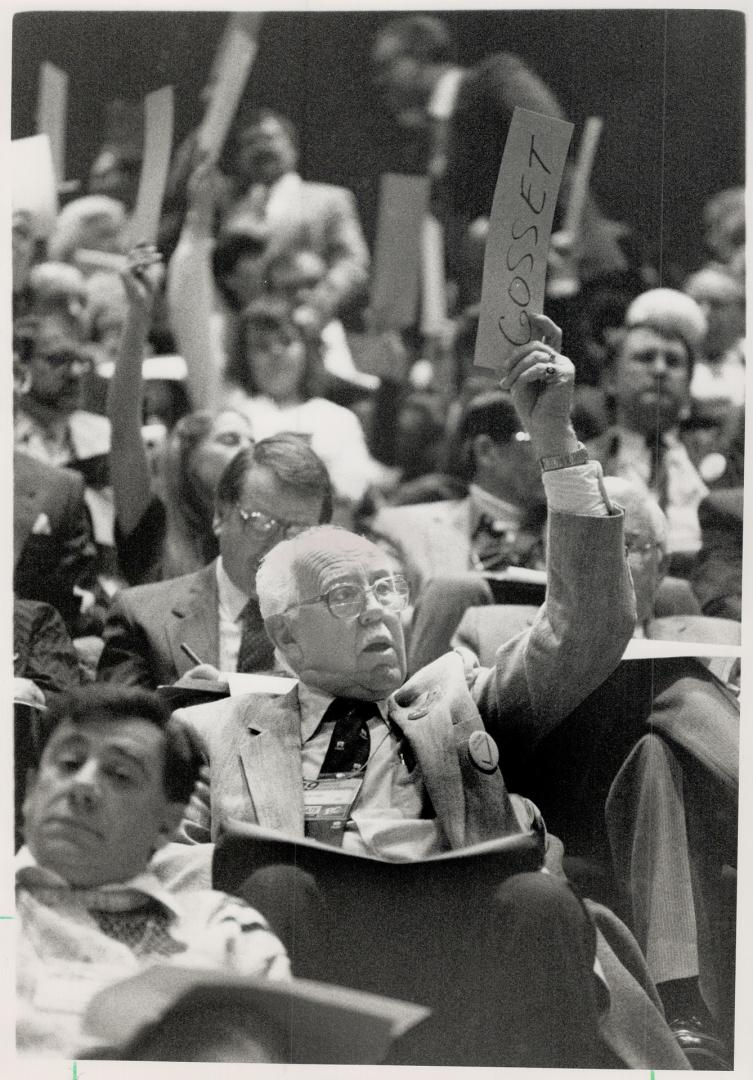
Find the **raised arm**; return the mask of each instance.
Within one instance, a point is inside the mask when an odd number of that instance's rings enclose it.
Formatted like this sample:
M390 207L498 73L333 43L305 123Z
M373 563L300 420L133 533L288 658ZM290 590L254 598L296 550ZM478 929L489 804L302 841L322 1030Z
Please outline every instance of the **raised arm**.
M473 695L489 728L505 730L503 738L534 742L549 731L615 669L633 630L635 619L634 595L624 552L621 511L610 504L602 488L600 466L587 460L569 421L575 368L559 351L562 336L552 322L543 316L532 316L537 339L517 351L501 387L511 391L516 410L530 434L534 451L541 460L549 510L547 554L547 598L531 629L499 648L494 669L480 673Z
M116 516L122 536L129 536L143 518L152 496L148 459L141 434L143 394L142 363L157 290L162 276L161 257L152 245L141 245L131 250L127 269L121 274L128 300L128 314L120 354L109 385L107 406L111 427L110 477L113 488Z
M216 331L215 304L215 289L211 266L211 258L214 245L213 225L220 184L218 172L207 162L202 162L195 169L189 181L188 190L189 205L177 246L169 264L167 286L167 297L170 321L179 351L186 361L189 391L193 408L215 412L219 406L221 386L225 363L221 334Z

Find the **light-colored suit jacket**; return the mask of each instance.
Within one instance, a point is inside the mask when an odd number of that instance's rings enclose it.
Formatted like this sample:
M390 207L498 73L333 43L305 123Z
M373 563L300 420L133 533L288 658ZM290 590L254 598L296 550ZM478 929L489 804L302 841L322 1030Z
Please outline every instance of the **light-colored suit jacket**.
M204 662L219 666L219 624L216 562L200 570L181 577L122 590L115 598L109 610L103 633L105 644L98 666L97 680L153 689L162 684L170 684L196 665L180 650L181 643L186 643Z
M453 849L532 825L532 804L508 797L500 769L487 775L471 764L467 744L472 731L488 729L499 746L503 769L506 740L541 737L584 698L616 667L635 622L632 591L623 552L621 515L600 518L552 513L550 526L549 595L530 630L499 648L494 668L480 670L469 690L459 656L444 657L418 672L389 702L390 715L411 746L443 832ZM182 838L195 844L216 839L230 820L247 821L295 835L303 835L300 713L296 689L281 698L247 695L178 711L204 742L210 769L209 790L193 800L182 827Z
M344 187L302 180L287 176L280 182L285 185L285 199L281 206L280 192L274 196L275 212L263 221L269 232L269 246L264 258L269 262L280 254L304 248L315 251L325 262L327 269L324 279L313 291L311 302L330 319L347 303L364 290L368 281L369 259L368 247L363 236L354 195ZM223 219L223 228L242 228L249 216L242 197L230 206Z

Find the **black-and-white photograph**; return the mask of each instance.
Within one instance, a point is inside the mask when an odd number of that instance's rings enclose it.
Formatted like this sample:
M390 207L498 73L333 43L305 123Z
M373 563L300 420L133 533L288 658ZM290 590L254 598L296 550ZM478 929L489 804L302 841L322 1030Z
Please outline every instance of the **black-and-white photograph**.
M739 1072L748 1054L745 959L738 942L738 863L745 418L745 15L742 10L685 8L387 9L25 10L8 17L12 258L13 639L14 903L0 927L15 934L15 1063L26 1075L97 1080L106 1063L206 1063L209 1076L222 1064L393 1066Z

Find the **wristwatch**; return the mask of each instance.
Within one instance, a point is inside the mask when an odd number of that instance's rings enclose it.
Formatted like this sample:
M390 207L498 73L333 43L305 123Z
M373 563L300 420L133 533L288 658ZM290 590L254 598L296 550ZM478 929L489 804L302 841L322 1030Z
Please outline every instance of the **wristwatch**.
M576 451L567 454L546 456L539 459L539 462L542 472L551 471L581 465L586 463L590 460L587 449L580 442Z

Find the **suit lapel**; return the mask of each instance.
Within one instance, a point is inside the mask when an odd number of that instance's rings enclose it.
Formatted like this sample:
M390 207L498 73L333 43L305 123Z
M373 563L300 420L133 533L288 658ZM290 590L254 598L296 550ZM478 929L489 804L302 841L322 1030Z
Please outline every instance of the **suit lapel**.
M19 455L14 456L14 568L17 563L39 515L44 507L46 491L44 483L38 475L35 480L33 471L26 468Z
M248 734L242 741L240 751L242 767L257 821L261 826L296 835L304 835L303 779L302 774L300 713L296 687L287 694L264 702L263 717L259 713L259 702L251 699L246 714Z
M422 776L437 817L453 849L465 845L465 798L450 709L444 702L442 692L429 690L405 708L398 707L392 699L389 714L403 732L420 765Z
M181 650L180 645L184 641L204 662L219 666L219 628L218 595L214 561L209 566L198 572L187 585L186 591L173 601L171 616L166 622L165 628L174 665L179 677L195 665Z

